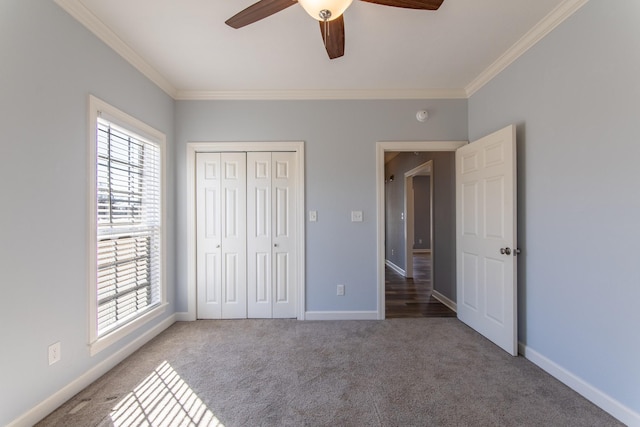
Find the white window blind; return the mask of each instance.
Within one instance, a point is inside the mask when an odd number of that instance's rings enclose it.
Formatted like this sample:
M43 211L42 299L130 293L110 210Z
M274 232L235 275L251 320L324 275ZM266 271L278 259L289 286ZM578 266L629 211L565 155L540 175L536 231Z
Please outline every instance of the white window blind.
M96 151L97 219L97 335L102 336L140 316L161 302L160 268L161 260L161 151L158 145L145 139L102 118L98 118Z

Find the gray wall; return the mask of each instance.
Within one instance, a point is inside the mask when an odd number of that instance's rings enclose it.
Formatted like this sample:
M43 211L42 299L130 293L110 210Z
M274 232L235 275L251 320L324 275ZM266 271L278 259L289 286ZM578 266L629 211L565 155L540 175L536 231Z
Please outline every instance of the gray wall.
M93 357L89 356L88 338L87 229L87 194L88 94L93 94L164 132L168 138L168 154L173 152L173 101L51 1L29 0L1 0L0 7L0 190L3 199L0 214L0 343L0 425L5 425L59 390L162 320L158 319L128 338ZM168 284L169 300L173 303L174 263L174 212L173 158L168 158ZM61 361L48 367L47 347L56 341L61 341ZM172 304L165 315L172 315L174 308Z
M408 152L400 154L387 163L384 174L388 178L392 173L395 177L394 182L387 182L385 186L386 210L386 246L385 251L387 259L403 269L406 257L404 230L404 222L401 218L401 214L404 210L404 173L430 160L433 161L432 175L434 191L433 198L434 245L433 252L433 276L434 289L456 302L455 232L455 152L421 152L417 155Z
M472 140L511 123L517 124L518 152L519 230L518 237L523 253L519 260L519 339L531 349L640 414L640 341L637 330L640 325L640 275L638 265L640 257L640 199L638 190L640 147L640 54L640 2L591 0L569 19L473 96L469 102L469 132Z
M430 249L431 224L431 206L430 195L431 191L430 186L431 179L430 176L417 176L413 178L414 198L414 249Z
M318 222L307 224L306 303L308 311L362 311L377 310L376 223L375 145L377 141L420 140L466 140L467 100L405 101L178 101L176 108L177 147L176 156L178 189L186 189L186 142L191 141L265 141L292 140L305 141L306 159L306 209L318 211ZM177 311L187 311L186 256L186 196L179 190L177 218ZM422 124L415 119L415 111L427 108L431 114L428 122ZM350 223L350 210L363 210L364 223ZM346 284L346 296L336 297L337 283Z
M319 222L307 225L307 310L375 310L375 141L383 140L472 140L512 123L518 124L519 240L523 253L519 261L519 338L530 350L640 413L640 342L635 331L640 323L639 227L640 205L637 188L640 172L635 160L640 154L639 87L640 2L592 0L471 98L467 100L263 102L258 101L174 102L49 0L5 0L0 3L0 189L4 203L0 213L0 314L0 336L5 350L0 353L0 426L5 424L47 398L145 332L146 328L91 358L88 353L86 229L87 96L90 92L168 134L168 163L168 287L170 306L167 314L186 310L185 143L191 141L306 140L307 208L319 211ZM47 346L62 341L62 361L52 366L47 366ZM362 224L349 223L348 211L361 208L366 218ZM429 108L430 120L422 125L415 120L415 110ZM334 296L337 282L348 284L346 297Z

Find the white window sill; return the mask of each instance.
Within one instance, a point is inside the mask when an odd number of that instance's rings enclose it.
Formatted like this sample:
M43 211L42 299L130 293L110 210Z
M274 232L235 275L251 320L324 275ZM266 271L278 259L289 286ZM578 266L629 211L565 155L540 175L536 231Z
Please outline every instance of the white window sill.
M90 344L90 355L93 356L141 327L160 315L165 312L168 305L166 302L159 305L136 319L98 339Z

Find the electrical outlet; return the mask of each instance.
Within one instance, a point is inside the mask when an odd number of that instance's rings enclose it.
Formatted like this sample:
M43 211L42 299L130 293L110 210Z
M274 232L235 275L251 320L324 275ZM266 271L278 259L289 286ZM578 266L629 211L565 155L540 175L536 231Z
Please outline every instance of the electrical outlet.
M49 346L48 351L48 359L49 365L51 365L61 360L61 343L57 342Z
M345 294L345 285L339 284L337 286L337 295L340 296L344 296Z

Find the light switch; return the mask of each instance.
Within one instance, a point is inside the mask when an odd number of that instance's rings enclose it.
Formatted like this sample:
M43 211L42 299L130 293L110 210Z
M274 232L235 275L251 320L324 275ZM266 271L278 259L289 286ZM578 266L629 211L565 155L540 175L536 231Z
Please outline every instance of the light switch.
M309 221L312 222L316 222L317 220L317 211L309 211Z
M363 212L361 211L352 211L351 214L351 221L354 222L362 222L363 220Z

